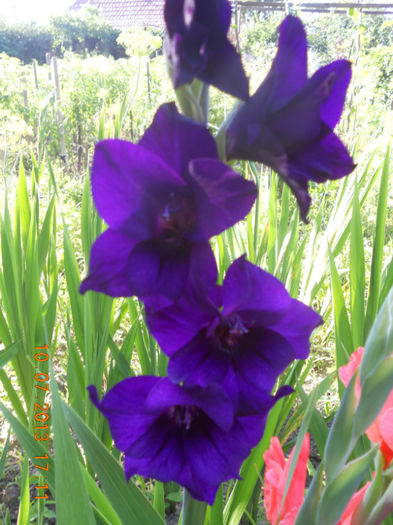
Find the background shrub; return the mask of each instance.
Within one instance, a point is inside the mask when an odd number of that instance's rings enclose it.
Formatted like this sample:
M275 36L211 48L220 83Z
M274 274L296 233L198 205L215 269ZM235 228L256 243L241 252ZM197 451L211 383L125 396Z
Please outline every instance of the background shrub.
M64 51L71 51L86 56L90 54L102 54L108 56L112 56L116 59L126 57L125 49L117 41L121 31L115 29L105 21L96 8L87 7L76 13L67 13L63 15L52 17L49 27L41 27L34 23L8 26L4 22L0 27L0 53L5 53L9 56L18 58L25 64L31 63L34 58L42 65L45 61L46 52L51 52L60 57L64 56Z
M45 63L45 54L52 49L53 43L53 36L51 31L47 28L39 26L34 23L27 24L8 26L4 24L0 26L0 51L10 56L19 58L24 64L31 63L34 58L40 63Z

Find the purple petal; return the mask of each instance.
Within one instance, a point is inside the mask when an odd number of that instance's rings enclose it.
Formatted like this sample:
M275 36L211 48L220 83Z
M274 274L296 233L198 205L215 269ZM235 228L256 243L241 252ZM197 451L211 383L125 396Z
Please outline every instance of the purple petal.
M191 469L196 477L200 479L208 480L209 485L218 485L224 481L238 476L238 472L242 461L238 459L239 456L237 448L239 444L233 445L229 449L222 446L231 444L230 439L218 439L227 434L218 429L214 425L210 425L208 434L204 428L193 427L191 432L187 434L184 444L184 451ZM235 446L236 448L235 452L237 461L234 461L232 452ZM215 433L212 440L211 430L214 429Z
M330 96L322 103L321 110L321 118L332 131L340 119L345 101L346 94L352 75L350 62L346 60L338 60L319 69L313 76L311 80L319 81L319 79L327 76L331 78Z
M222 388L217 385L211 385L204 389L198 387L190 388L183 388L172 383L169 379L165 378L160 380L150 392L147 397L145 404L146 410L151 413L157 413L165 411L169 408L176 405L195 406L199 408L222 429L226 431L232 426L234 414L233 411L233 405Z
M349 62L342 60L330 64L320 69L310 78L305 86L286 106L268 117L271 128L275 132L286 147L289 156L303 149L304 145L316 139L322 140L325 136L329 134L341 115L347 89L351 74Z
M176 480L180 485L185 487L193 498L202 501L206 501L209 505L213 505L216 493L221 483L214 485L209 484L205 476L199 479L190 467L190 465L186 464L184 469Z
M257 415L249 416L237 417L237 422L246 436L249 446L253 447L257 445L260 441L262 439L268 413L274 404L276 400L269 395L271 402L266 406L266 410L261 413Z
M252 384L237 371L233 368L222 383L223 388L235 403L235 412L237 416L253 416L267 413L273 405L272 397L269 392L264 389L265 384L260 388Z
M287 183L295 197L299 208L300 214L301 219L306 223L308 223L307 216L311 203L311 198L308 192L308 181L306 177L304 172L299 172L291 165L291 175L280 173L281 178Z
M208 431L211 439L215 444L218 450L226 454L229 459L230 457L230 466L228 463L228 472L223 472L223 475L226 475L227 479L239 477L238 475L242 462L250 453L252 447L256 444L254 438L251 442L249 433L245 431L244 424L239 424L238 419L236 418L232 427L228 432L222 432L216 425L210 424ZM229 472L230 467L233 473ZM258 426L258 430L262 427ZM262 438L262 433L259 437Z
M98 394L97 389L94 385L89 385L87 388L87 389L89 393L89 398L92 403L96 406L96 408L100 410L100 402Z
M163 482L167 482L175 480L180 473L184 466L185 460L182 450L182 445L180 432L170 424L166 416L163 416L155 421L144 434L129 447L126 452L127 461L126 466L127 478L137 473L143 476L156 478Z
M292 361L297 357L295 350L291 343L279 331L276 324L275 329L254 328L249 331L249 333L242 337L234 356L238 373L241 374L245 382L249 383L259 389L270 393L278 377L288 365Z
M228 395L233 395L236 400L236 407L237 421L242 422L244 416L246 416L246 420L244 423L244 430L249 433L250 442L256 444L261 438L263 432L263 428L268 413L277 401L282 397L288 395L293 392L292 388L286 385L280 388L275 396L271 396L269 392L254 385L249 382L240 374L231 378L229 373L223 384ZM259 422L259 426L247 428L246 424L254 417L259 418L262 416L262 418Z
M312 332L315 328L323 323L322 317L310 308L299 301L292 299L291 306L285 316L280 320L269 327L273 330L283 335L291 344L295 351L297 359L307 359L310 348L310 337Z
M101 217L112 227L121 227L133 214L150 207L156 208L163 190L166 196L170 192L183 188L186 184L176 173L157 156L141 146L124 140L115 139L102 141L96 144L91 176L92 191L95 204Z
M208 84L214 85L215 87L240 99L245 100L249 99L249 83L248 79L245 75L240 56L231 43L225 38L223 38L216 46L208 48L208 58L206 66L199 76L199 78Z
M152 376L141 376L126 379L115 385L103 398L99 403L95 387L89 387L90 399L108 420L112 436L118 449L125 452L129 448L131 444L142 436L154 421L155 417L144 412L143 408L146 397L153 387L160 379Z
M144 457L136 457L126 454L124 462L124 468L127 481L133 476L138 474L144 477L157 479L163 482L176 481L180 478L182 472L186 466L184 454L176 435L167 434L167 439L161 451L153 458L151 454Z
M228 160L235 159L251 160L266 164L279 173L286 170L287 157L285 149L278 135L270 129L268 124L264 122L262 112L264 110L253 101L244 104L240 108L227 128L226 143L226 152Z
M171 357L178 350L193 339L201 329L208 326L212 319L216 314L216 309L209 304L198 297L188 296L183 296L177 303L166 308L155 311L147 308L147 323L152 334L154 336L164 353Z
M299 95L294 98L284 107L269 117L269 124L271 131L277 135L280 141L284 146L288 155L299 150L304 144L321 138L323 134L327 134L329 130L327 126L323 123L320 116L322 103L328 96L327 88L324 84L316 86L314 93L310 93L309 90L304 89Z
M220 233L245 217L250 210L256 198L257 189L254 183L245 179L240 175L234 172L225 164L213 159L196 159L189 164L191 176L196 183L195 188L198 210L198 216L197 221L193 228L187 233L187 237L195 242L207 240L211 237Z
M237 158L240 149L241 158L245 157L246 150L251 148L253 157L271 166L281 174L283 170L271 160L282 156L281 152L284 147L288 155L292 156L303 149L306 144L312 141L320 140L331 131L329 124L341 115L348 79L348 61L339 61L321 69L290 99L281 97L279 87L269 85L273 82L267 79L268 84L263 83L259 89L247 104L239 110L239 114L228 128L229 139L228 150L230 158ZM244 136L244 132L248 129L248 136L253 128L255 137ZM264 92L268 89L272 90L269 96ZM293 85L286 80L283 85Z
M151 240L138 243L131 252L128 258L127 269L127 280L129 288L133 294L139 296L162 295L172 300L176 300L185 288L187 277L189 273L190 257L190 246L185 244L178 246L169 247L160 241Z
M228 270L223 285L223 315L227 316L234 312L241 313L242 317L249 322L257 322L266 325L281 318L287 310L290 304L290 297L283 284L273 276L247 261L243 255L233 263Z
M251 98L250 113L248 118L255 122L264 120L267 115L279 110L305 86L307 81L307 43L305 31L302 23L299 18L289 15L284 20L281 24L279 30L280 34L277 53L273 61L270 71L255 93Z
M197 336L191 341L172 356L168 365L168 377L176 383L183 382L188 385L196 384L205 387L210 384L215 383L220 384L226 375L231 362L229 354L221 351L217 348L214 340L210 338L206 338L204 334Z
M235 470L239 472L242 461L249 455L253 446L255 446L262 437L266 414L262 414L258 416L252 416L247 424L244 418L236 418L234 424L228 433L220 432L218 428L211 425L209 429L212 438L220 450L224 451L231 458L233 463L237 463ZM254 432L248 427L254 423L255 427Z
M226 0L213 0L209 2L198 0L192 0L188 3L195 3L196 8L195 11L195 21L199 24L210 28L211 32L211 38L213 39L217 37L217 33L226 34L229 29L231 21L231 8L230 3Z
M185 308L191 316L195 307L190 304L194 301L201 305L201 298L209 294L215 285L217 278L217 268L215 258L209 243L202 243L200 244L191 244L189 248L189 256L188 271L185 281L179 281L183 276L178 273L176 277L176 267L170 277L175 280L173 288L169 288L169 282L164 282L161 287L162 278L158 280L157 288L155 293L159 295L141 296L149 313L153 315L159 311L172 305L174 301L181 302L179 313L181 317L183 314L181 308ZM165 335L161 338L159 329L153 333L164 345ZM180 262L176 260L176 252L168 260L173 260L174 266ZM165 351L170 355L172 346ZM174 339L173 346L179 347ZM195 321L200 318L197 313L195 317ZM180 284L185 285L180 291ZM178 334L181 336L181 329ZM177 293L182 294L177 297Z
M307 42L306 35L303 24L299 18L289 15L284 20L281 24L279 30L280 33L277 53L268 76L272 83L271 88L274 91L269 98L272 105L270 110L277 110L282 103L288 98L293 96L304 87L307 81Z
M170 40L165 49L173 68L173 78L176 89L196 77L207 83L215 86L234 96L244 99L248 99L248 81L243 70L240 57L233 46L228 40L226 35L230 25L231 15L231 6L227 0L214 0L209 2L198 0L168 0L165 4L165 18Z
M164 14L165 20L168 33L171 37L174 33L178 32L184 28L183 8L184 0L165 0Z
M187 56L187 51L184 50L189 46L184 42L185 38L178 34L175 34L167 49L169 49L169 61L172 65L173 69L172 79L175 90L176 90L185 84L190 84L195 77L197 71L203 69L203 64L206 60L205 57L199 54L194 54L194 56Z
M127 297L133 294L128 285L127 274L127 262L129 255L135 244L134 240L111 229L108 229L96 239L91 249L89 271L88 276L85 278L80 286L80 293L84 294L87 290L93 290L99 292L104 293L113 297Z
M190 269L185 291L188 297L197 297L210 296L212 293L212 289L215 289L218 276L216 261L212 250L210 244L207 242L205 243L192 244L190 260Z
M356 167L346 148L338 137L333 133L331 133L320 142L310 145L297 155L289 160L289 177L293 180L313 180L317 182L323 182L328 179L335 180L351 173Z
M206 28L208 32L208 38L206 42L206 49L207 61L205 67L198 76L200 79L233 96L245 100L249 99L249 82L246 76L241 62L241 58L234 47L229 41L226 36L230 26L231 18L231 8L230 3L226 0L213 0L212 2L196 1L195 25L202 26Z
M161 106L156 113L152 124L146 131L139 144L159 157L177 173L184 175L188 170L188 163L193 159L203 157L218 158L216 143L206 128L179 114L174 103L168 103Z

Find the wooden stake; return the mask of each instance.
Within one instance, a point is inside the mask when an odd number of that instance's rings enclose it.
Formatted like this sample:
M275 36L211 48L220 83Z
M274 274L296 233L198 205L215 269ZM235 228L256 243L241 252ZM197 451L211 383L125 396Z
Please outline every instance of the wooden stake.
M33 63L33 70L34 74L35 88L37 89L39 88L38 79L37 61L34 58Z
M60 109L60 87L57 61L57 57L53 56L52 59L52 65L54 85L55 101L57 117L59 125L60 141L60 155L63 160L65 160L67 155L65 146L64 123L64 117Z
M51 80L51 60L52 56L50 52L47 52L45 55L46 63L48 67L48 79Z
M148 56L146 64L147 79L147 83L148 95L149 104L151 101L151 87L150 68L150 60Z

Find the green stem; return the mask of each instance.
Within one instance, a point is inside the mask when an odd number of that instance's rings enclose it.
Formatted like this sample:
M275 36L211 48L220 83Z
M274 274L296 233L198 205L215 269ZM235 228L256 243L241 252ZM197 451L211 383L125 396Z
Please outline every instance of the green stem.
M239 109L243 102L237 101L234 105L224 121L221 124L216 134L215 140L216 140L219 156L220 160L223 162L227 162L226 155L226 131L229 125L232 121L236 115Z
M198 501L192 498L185 488L183 493L182 518L181 525L204 525L206 509L207 504L204 502Z

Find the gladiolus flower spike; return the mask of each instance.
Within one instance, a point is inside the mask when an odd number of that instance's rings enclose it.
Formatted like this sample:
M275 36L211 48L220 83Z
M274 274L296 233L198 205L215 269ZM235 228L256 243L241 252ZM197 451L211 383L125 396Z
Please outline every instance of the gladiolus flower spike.
M351 77L351 63L345 60L338 60L319 69L311 78L307 80L307 40L302 22L294 16L287 16L281 24L278 51L267 76L253 96L240 107L227 129L226 145L228 158L258 161L274 169L289 186L297 199L302 219L306 220L311 201L308 191L308 181L323 182L329 179L338 179L352 172L355 166L346 148L333 130L340 118L343 108L346 93Z
M212 85L223 91L243 100L248 100L248 81L242 66L240 56L227 38L231 17L231 6L227 0L166 0L164 13L169 40L166 46L166 53L173 70L173 80L175 88L191 82L194 78L198 78L207 84Z
M201 293L216 284L217 272L214 256L208 241L246 216L255 201L257 191L255 184L245 179L218 160L215 142L207 129L180 115L173 103L160 106L152 123L138 144L122 140L103 140L96 145L91 177L93 198L99 213L110 227L92 245L88 277L81 284L80 291L95 290L115 297L135 295L161 306L176 301L185 290L196 289Z
M389 466L393 459L393 390L389 395L379 414L375 420L366 431L368 438L374 443L380 443L380 449L385 461L385 467ZM347 386L355 372L360 366L364 351L364 347L359 347L356 351L351 354L349 363L339 368L339 376L344 385ZM355 388L355 393L358 402L361 394L360 380L358 376Z
M236 406L237 413L246 415L258 413L270 399L270 393L278 377L293 359L306 359L310 349L309 339L313 330L323 322L321 317L309 307L290 297L282 283L274 277L241 257L230 266L222 286L211 289L209 298L196 304L184 299L174 305L156 312L148 311L147 320L151 332L169 358L168 377L176 383L205 386L211 383L219 383L224 387Z
M279 441L277 437L273 437L269 449L264 453L265 469L264 498L267 519L271 525L294 525L299 511L303 503L307 469L307 464L309 453L309 435L306 433L300 452L299 456L283 506L282 500L291 463L293 459L294 447L286 461ZM353 494L337 525L350 525L353 517L362 502L365 493L371 482L367 482L362 488Z
M220 484L224 481L238 476L241 464L261 438L263 432L268 410L257 416L237 418L231 401L219 385L211 385L205 388L198 387L186 388L173 384L169 379L150 376L141 376L126 379L117 384L99 401L96 389L92 386L88 387L91 400L107 419L115 444L125 455L125 472L127 479L136 474L157 479L163 482L175 481L186 488L195 499L206 501L212 505ZM273 406L275 399L271 398L269 409Z

